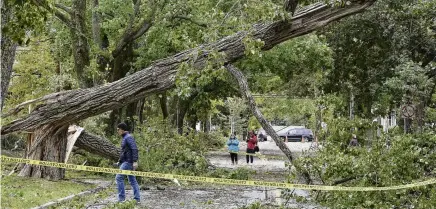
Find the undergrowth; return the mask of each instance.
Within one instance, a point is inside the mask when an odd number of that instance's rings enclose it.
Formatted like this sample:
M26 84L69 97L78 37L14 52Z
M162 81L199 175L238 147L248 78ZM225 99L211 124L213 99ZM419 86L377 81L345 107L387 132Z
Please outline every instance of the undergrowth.
M372 125L371 121L361 120L350 121L343 119L335 119L329 129L329 134L323 144L323 148L319 150L316 156L299 158L294 165L309 172L311 176L328 185L375 187L402 185L427 180L436 176L436 133L429 131L419 134L408 134L390 133L377 137L372 133L377 133L377 127ZM318 202L326 206L336 208L354 208L358 207L367 208L433 208L436 204L436 185L426 186L400 190L364 192L321 191L315 194ZM348 131L354 127L358 127L357 137L360 145L356 147L347 146L352 134ZM296 176L292 176L291 181L296 180ZM341 180L345 180L341 183L337 183Z

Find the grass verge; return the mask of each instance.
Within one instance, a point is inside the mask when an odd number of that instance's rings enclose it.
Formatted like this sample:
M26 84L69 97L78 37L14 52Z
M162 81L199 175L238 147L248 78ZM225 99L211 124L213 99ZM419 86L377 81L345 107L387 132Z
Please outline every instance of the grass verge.
M3 176L0 181L1 189L1 208L18 208L22 209L35 207L60 198L79 193L83 191L95 188L95 185L89 184L84 184L68 181L50 181L42 179L19 177L15 175Z

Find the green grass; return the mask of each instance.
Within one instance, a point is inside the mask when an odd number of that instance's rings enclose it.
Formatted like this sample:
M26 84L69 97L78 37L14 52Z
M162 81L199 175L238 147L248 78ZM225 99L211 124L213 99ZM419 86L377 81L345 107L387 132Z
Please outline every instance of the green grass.
M43 179L19 177L14 175L10 176L3 176L0 181L1 187L1 208L15 208L19 209L30 208L44 204L51 201L87 190L96 187L93 185L83 184L67 181L48 181Z

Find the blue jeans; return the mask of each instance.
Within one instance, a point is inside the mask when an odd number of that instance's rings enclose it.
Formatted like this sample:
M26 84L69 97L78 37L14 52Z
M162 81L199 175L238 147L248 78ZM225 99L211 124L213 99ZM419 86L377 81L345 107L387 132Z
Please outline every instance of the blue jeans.
M121 174L117 174L116 176L116 180L118 192L118 200L120 201L124 201L125 199L125 189L124 184L125 176L127 175ZM140 190L135 176L128 175L128 180L130 184L132 187L134 194L134 199L139 202L140 200ZM120 167L121 170L133 170L133 163L123 162Z

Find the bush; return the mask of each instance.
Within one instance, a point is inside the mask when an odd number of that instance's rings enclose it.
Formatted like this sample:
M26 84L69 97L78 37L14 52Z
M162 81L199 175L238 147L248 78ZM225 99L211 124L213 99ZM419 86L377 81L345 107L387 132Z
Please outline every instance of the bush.
M199 133L191 131L187 134L179 135L173 127L160 119L148 121L145 125L135 127L135 131L133 135L136 140L139 151L139 166L138 170L143 171L167 173L173 173L189 175L194 175L207 173L208 164L204 155L208 150L221 148L225 145L226 139L216 132L210 133ZM113 161L101 157L87 152L81 152L81 154L76 154L71 160L72 163L81 164L86 161L86 165L100 167L113 167ZM97 118L87 120L85 124L88 131L94 133L93 131L103 134L103 131L95 131L103 128L94 121L99 119ZM115 135L107 138L117 146L120 144L121 138ZM99 175L106 176L111 174L98 173Z
M199 175L207 172L208 163L204 155L209 150L223 147L225 143L225 139L215 134L211 134L191 132L187 135L180 135L167 124L159 120L155 121L149 121L147 125L148 126L138 127L136 132L133 134L137 142L140 157L139 164L140 170L155 172L174 173L188 175Z
M340 185L346 186L362 186L366 187L375 186L381 187L407 184L424 180L436 175L436 136L434 132L429 132L421 134L407 135L390 134L372 138L367 135L360 135L359 141L360 147L349 147L345 145L350 138L347 133L348 126L339 121L335 126L331 126L323 148L319 151L315 157L304 157L297 160L295 166L308 172L328 185L332 185L338 180L351 178ZM425 187L417 187L405 190L365 192L321 192L317 200L324 205L334 208L353 208L357 207L370 208L430 208L436 205L436 188L433 184ZM361 129L362 133L368 133L368 131L375 131L371 125Z

